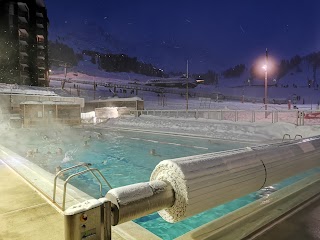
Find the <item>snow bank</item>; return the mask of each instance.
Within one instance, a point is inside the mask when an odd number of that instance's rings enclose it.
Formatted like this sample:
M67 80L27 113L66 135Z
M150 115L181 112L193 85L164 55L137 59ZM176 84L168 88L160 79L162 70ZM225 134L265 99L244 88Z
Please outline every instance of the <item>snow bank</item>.
M296 135L301 135L305 137L320 135L320 125L308 126L300 126L298 127L293 124L287 123L256 123L221 121L202 119L187 119L173 118L175 119L147 116L141 116L136 118L129 116L115 119L111 119L106 123L99 125L102 126L116 128L126 128L167 132L171 132L185 134L189 134L218 139L229 140L252 141L258 141L262 142L282 139L284 134L290 134L292 138Z

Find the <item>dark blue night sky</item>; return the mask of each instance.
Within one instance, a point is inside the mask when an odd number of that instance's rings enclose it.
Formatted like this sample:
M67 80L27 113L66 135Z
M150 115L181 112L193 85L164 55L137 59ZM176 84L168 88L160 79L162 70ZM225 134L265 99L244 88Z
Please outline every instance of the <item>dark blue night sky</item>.
M211 68L227 67L240 63L245 63L249 64L267 48L276 59L289 58L297 54L304 55L314 51L319 51L320 45L320 1L312 0L297 1L275 0L264 1L248 0L241 1L235 0L214 1L210 0L193 0L181 1L167 0L161 1L123 0L105 1L101 0L83 1L59 0L47 0L46 2L52 32L59 28L80 25L84 22L94 22L122 43L126 43L128 52L143 57L158 65L173 65L178 61L184 62L187 58L198 70L205 70ZM169 56L173 56L171 64L164 64L170 61ZM176 64L178 68L184 64Z

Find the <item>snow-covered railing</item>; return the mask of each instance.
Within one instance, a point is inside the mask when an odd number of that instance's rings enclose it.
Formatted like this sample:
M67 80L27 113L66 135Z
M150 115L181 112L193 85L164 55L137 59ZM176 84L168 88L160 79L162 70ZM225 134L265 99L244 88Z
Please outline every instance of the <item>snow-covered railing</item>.
M130 114L137 116L145 115L146 116L164 117L196 119L207 119L223 121L226 120L236 122L268 122L273 123L282 122L291 123L297 125L307 125L320 124L320 111L310 111L288 110L273 110L271 111L257 110L203 110L199 109L199 110L136 110L130 110Z

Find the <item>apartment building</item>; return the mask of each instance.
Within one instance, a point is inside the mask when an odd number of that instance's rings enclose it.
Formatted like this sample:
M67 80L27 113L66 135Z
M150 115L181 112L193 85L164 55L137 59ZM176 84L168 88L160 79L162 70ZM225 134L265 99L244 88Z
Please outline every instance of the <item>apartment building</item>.
M48 22L47 11L43 0L0 0L0 82L23 85L42 86L48 86L49 82L48 73L49 75L48 56Z

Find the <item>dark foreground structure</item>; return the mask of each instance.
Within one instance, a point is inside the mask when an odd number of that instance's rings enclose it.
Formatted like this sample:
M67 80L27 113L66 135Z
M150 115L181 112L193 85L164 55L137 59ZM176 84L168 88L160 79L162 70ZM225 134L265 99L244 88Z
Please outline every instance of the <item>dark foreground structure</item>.
M48 22L47 11L43 0L0 0L0 82L23 85L44 86L48 86L49 84L48 76L49 72L48 61Z

